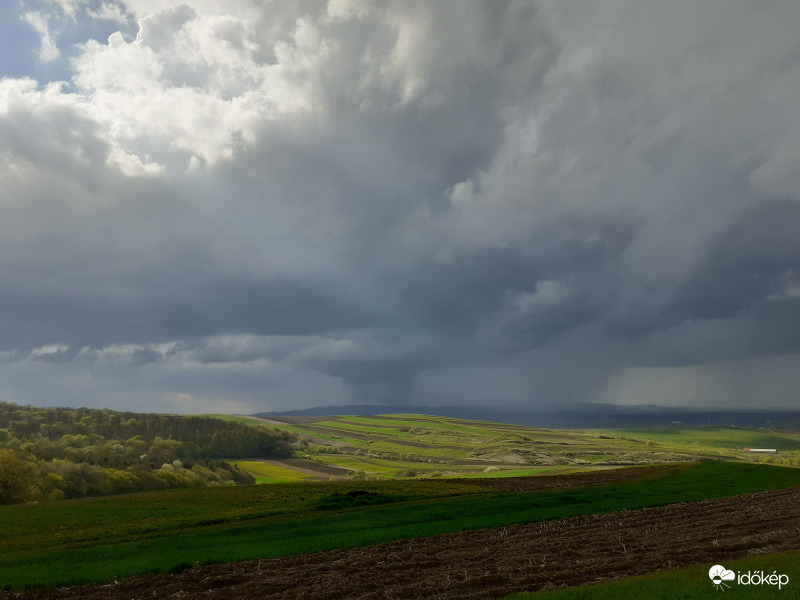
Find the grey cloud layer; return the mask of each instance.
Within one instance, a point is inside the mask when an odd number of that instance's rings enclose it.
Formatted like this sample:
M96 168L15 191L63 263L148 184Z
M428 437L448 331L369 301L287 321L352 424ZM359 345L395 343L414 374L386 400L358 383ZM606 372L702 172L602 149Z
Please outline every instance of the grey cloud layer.
M81 46L59 45L70 56L69 86L9 78L0 80L0 328L0 395L34 403L50 390L97 405L130 402L202 411L220 401L245 410L350 402L446 402L663 401L720 404L731 398L725 365L745 364L755 379L781 374L733 399L740 405L760 404L759 389L777 406L792 403L789 363L800 362L800 115L795 107L800 88L796 3L595 3L579 7L558 2L364 2L292 3L120 0L113 2L25 2L23 12L40 14L56 41L84 35ZM92 40L103 27L125 31L102 43Z

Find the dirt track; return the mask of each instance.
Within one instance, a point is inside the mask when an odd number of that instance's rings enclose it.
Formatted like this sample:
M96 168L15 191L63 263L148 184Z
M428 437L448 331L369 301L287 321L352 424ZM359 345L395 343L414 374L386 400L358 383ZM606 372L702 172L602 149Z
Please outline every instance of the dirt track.
M800 548L800 487L716 500L590 516L434 537L369 547L286 558L197 567L176 575L150 575L130 579L116 585L48 590L24 594L0 593L0 600L41 598L65 600L122 599L301 599L308 600L437 598L454 600L498 598L508 593L590 583L692 564L708 565L750 555Z

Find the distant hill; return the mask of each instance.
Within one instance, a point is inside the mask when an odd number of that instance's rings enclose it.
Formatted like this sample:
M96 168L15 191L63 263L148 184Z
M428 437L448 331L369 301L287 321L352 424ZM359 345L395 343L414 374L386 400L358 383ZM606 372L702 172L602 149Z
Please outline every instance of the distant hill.
M575 404L567 406L543 406L534 410L491 408L466 406L442 407L415 405L360 405L324 406L298 410L259 413L253 416L266 418L298 416L313 417L347 415L417 414L506 423L537 427L560 428L609 428L646 427L677 424L696 425L723 425L756 426L776 428L800 428L800 411L771 409L728 410L696 409L689 407L672 408L653 406L625 406L602 404Z

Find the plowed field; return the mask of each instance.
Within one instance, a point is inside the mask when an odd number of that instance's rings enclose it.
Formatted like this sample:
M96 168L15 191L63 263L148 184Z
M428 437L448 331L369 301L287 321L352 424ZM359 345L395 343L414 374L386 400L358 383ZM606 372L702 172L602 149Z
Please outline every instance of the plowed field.
M309 600L434 598L459 600L496 598L509 593L589 583L693 564L711 564L750 555L800 548L800 487L707 501L628 511L439 536L354 549L276 559L196 567L179 574L135 577L117 584L20 593L0 592L0 600L41 598L65 600L118 599L305 599Z

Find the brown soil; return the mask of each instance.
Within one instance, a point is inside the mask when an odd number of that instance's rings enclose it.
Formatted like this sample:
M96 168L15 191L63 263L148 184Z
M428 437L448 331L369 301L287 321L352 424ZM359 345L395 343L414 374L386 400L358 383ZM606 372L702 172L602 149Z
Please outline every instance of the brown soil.
M67 599L95 600L104 599L276 599L333 600L434 598L444 600L494 599L510 593L579 585L693 564L709 565L745 556L800 548L800 487L709 501L688 503L602 515L590 515L540 523L444 535L361 548L285 558L196 567L179 574L136 577L114 585L80 587L24 593L0 592L0 600Z
M299 468L304 468L322 474L328 480L332 474L338 478L343 478L353 469L321 463L313 462L309 460L300 458L291 458L284 461L286 468L294 469Z
M506 491L530 491L599 485L605 485L628 480L662 477L681 469L686 465L656 465L645 467L619 468L600 468L595 470L575 473L514 477L478 478L452 478L431 480L444 484L463 484L494 488Z

